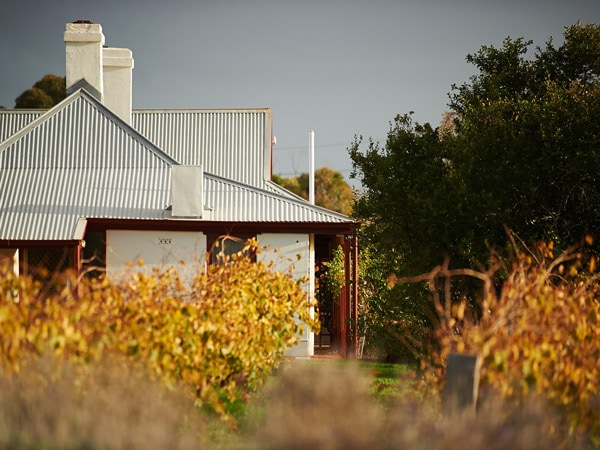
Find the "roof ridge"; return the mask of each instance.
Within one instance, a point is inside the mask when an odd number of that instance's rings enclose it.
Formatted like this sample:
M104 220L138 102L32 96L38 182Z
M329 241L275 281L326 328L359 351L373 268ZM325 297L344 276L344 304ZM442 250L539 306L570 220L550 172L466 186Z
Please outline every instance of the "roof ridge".
M43 123L49 120L60 112L64 110L79 99L83 99L88 102L96 109L98 113L106 117L117 127L121 129L125 132L133 139L139 141L155 155L168 164L173 165L179 165L180 163L170 156L137 130L114 113L100 102L94 95L89 92L82 86L57 104L32 121L2 142L0 142L0 153Z

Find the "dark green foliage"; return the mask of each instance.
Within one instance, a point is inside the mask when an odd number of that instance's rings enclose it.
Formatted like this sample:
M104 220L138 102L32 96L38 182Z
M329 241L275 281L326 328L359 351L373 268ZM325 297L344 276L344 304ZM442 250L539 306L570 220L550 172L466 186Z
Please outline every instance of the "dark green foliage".
M446 143L438 137L438 132L429 125L414 124L409 115L396 117L388 135L387 143L383 148L371 141L366 152L362 153L360 149L361 140L357 139L349 151L355 168L354 176L359 176L366 191L356 200L355 215L365 220L364 236L377 250L387 254L388 264L397 271L408 260L411 265L410 272L429 270L432 261L439 260L451 243L449 233L453 219L450 213L453 192L448 184L450 169L448 162Z
M15 108L40 109L46 109L52 107L52 98L45 92L39 88L33 87L23 92L20 96L16 98L15 103Z
M328 262L321 264L315 274L317 280L315 294L322 323L331 331L333 324L332 324L334 309L334 299L339 299L340 294L345 282L344 261L344 255L342 247L338 245L333 252L333 258Z
M424 301L424 292L420 286L414 285L395 284L395 276L390 274L391 266L382 254L374 250L373 246L367 245L362 247L359 260L358 309L358 326L359 334L364 343L362 357L384 361L417 363L416 357L422 355L427 349L431 341L430 323L428 317L429 311L428 302Z
M553 241L563 248L574 243L600 227L600 193L594 186L600 172L600 109L600 26L578 24L565 29L565 44L555 49L550 40L543 49L538 48L532 60L525 58L529 41L506 39L500 49L485 46L467 58L480 72L460 87L454 86L450 103L456 118L451 129L413 123L409 115L397 117L391 127L385 147L370 142L366 151L361 150L361 140L357 139L350 149L354 167L353 176L360 178L366 191L356 204L356 215L368 222L367 234L371 243L388 254L390 262L400 274L414 275L429 270L440 263L444 253L451 256L451 267L474 266L487 262L490 246L501 251L507 240L505 227L512 229L526 242Z
M52 74L48 74L35 83L33 87L25 91L16 98L15 103L15 108L46 109L55 105L66 97L66 81L65 77L60 77Z
M597 234L600 227L600 192L597 188L600 168L600 26L576 24L565 28L565 43L556 48L550 39L545 46L529 53L530 41L507 38L500 48L484 46L466 60L478 69L478 74L460 86L454 86L450 95L451 119L438 128L413 122L410 114L396 116L384 145L369 140L366 149L361 138L357 138L349 150L353 165L353 177L361 180L364 190L356 202L354 215L364 222L360 248L368 247L377 258L380 272L379 285L392 274L398 277L410 277L429 272L448 258L448 269L483 269L490 264L490 254L508 257L508 228L528 245L541 241L552 242L560 251L582 240L587 233ZM414 284L410 294L403 285L390 289L376 288L368 299L387 316L386 321L398 324L412 317L426 326L430 305L426 284ZM451 281L452 301L463 299L471 303L480 292L479 282L455 276Z
M454 91L450 105L460 116L456 129L456 143L452 157L453 175L462 181L462 194L473 217L471 228L477 235L485 236L490 244L499 247L506 240L502 225L508 225L527 242L542 240L553 241L564 248L580 240L586 232L596 230L600 224L600 198L594 184L600 171L600 123L596 120L600 109L600 27L589 25L576 25L565 29L565 44L555 49L549 41L544 49L538 48L532 61L524 58L529 42L506 39L502 49L486 47L467 58L481 73Z
M66 78L51 74L47 74L40 80L35 83L34 87L42 90L48 94L51 97L53 105L58 103L63 100L66 96Z

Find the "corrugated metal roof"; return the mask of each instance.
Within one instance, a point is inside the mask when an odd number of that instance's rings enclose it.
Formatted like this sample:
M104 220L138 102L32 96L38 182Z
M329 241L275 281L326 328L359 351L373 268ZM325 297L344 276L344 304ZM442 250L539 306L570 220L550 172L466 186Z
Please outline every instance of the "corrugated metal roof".
M79 90L58 105L35 119L0 145L0 240L62 240L81 239L81 218L105 218L151 220L170 218L170 212L166 209L171 202L171 167L179 163L114 115L84 90ZM353 223L349 217L312 205L263 179L262 187L253 186L205 172L204 202L208 210L202 221L250 222Z
M188 109L134 110L132 114L132 126L180 163L186 165L202 165L207 172L250 185L263 187L265 180L270 179L271 165L271 133L272 113L270 109Z
M221 177L207 174L204 183L205 205L209 210L205 215L205 220L235 222L287 222L324 223L353 223L353 220L346 216L327 209L312 205L304 200L297 197L292 197L225 179Z
M46 110L26 110L4 109L0 109L0 143L7 139L22 129L45 113Z
M170 165L161 168L145 169L126 168L97 170L93 168L48 169L40 170L36 168L0 170L0 188L3 193L0 203L0 240L70 240L83 238L76 232L79 218L164 219L171 215L164 209L170 200L170 190L163 188L170 184Z
M163 162L174 164L178 163L122 121L99 103L84 90L80 90L40 117L2 143L0 147L0 167L22 168L29 167L47 168L90 167L150 167Z
M80 238L73 235L80 217L138 218L164 218L164 209L170 200L170 166L177 163L125 124L82 89L32 122L0 145L0 239L23 240L64 240Z

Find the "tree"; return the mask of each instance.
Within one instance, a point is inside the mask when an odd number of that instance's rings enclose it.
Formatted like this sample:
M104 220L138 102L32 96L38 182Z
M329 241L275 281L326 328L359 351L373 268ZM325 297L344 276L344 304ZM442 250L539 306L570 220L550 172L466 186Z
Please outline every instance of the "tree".
M352 214L354 195L351 187L344 179L342 174L327 167L323 167L315 171L315 204L322 207L348 215ZM297 177L286 178L276 175L273 176L273 181L297 195L305 199L309 198L309 177L306 172Z
M322 167L315 172L315 203L320 206L348 215L352 214L353 196L354 198L352 189L344 179L342 174L326 167Z
M412 122L411 114L396 116L384 145L368 140L366 150L362 138L357 137L349 150L353 165L352 177L361 180L364 190L356 202L354 215L366 223L361 236L361 247L372 246L386 272L408 277L428 272L449 258L449 268L482 268L488 264L491 250L505 255L508 244L507 227L527 245L550 240L561 250L600 230L600 192L596 187L600 169L600 58L600 26L578 24L565 28L563 45L555 47L551 40L527 58L530 41L507 38L500 48L484 46L476 53L467 56L467 61L477 67L479 73L460 86L453 85L449 104L451 110L439 128ZM464 280L453 281L453 299L477 292ZM411 300L426 305L425 298L417 296Z
M308 194L303 195L304 191L308 192L307 188L303 189L300 184L300 180L301 176L297 177L284 178L277 174L273 174L272 181L286 189L291 192L303 198L308 199Z
M40 80L35 83L33 87L25 91L18 96L15 101L15 108L45 109L54 106L66 97L66 78L51 74L47 74Z
M409 273L428 270L433 262L443 255L443 250L450 245L449 222L453 220L449 210L452 193L445 181L449 180L450 167L447 161L444 142L430 125L413 124L410 115L396 117L390 129L385 148L370 140L365 154L360 151L361 139L357 138L350 150L355 172L353 176L360 176L365 192L356 200L355 215L364 220L363 235L364 244L373 245L377 251L387 255L385 259L390 271L399 271L398 265L410 264Z
M486 263L491 246L500 251L506 244L505 226L511 228L527 243L549 239L564 248L580 240L586 232L600 229L600 192L595 186L600 170L600 60L600 26L576 24L565 29L563 45L555 49L551 40L529 60L525 58L530 42L507 38L500 49L485 46L466 59L478 68L479 74L460 86L454 86L449 99L455 126L433 129L430 125L413 124L410 114L397 117L390 129L385 147L371 141L366 151L362 151L359 137L350 149L354 170L352 176L360 178L366 190L354 208L357 216L369 222L369 238L383 251L401 254L401 272L412 274L428 270L440 263L444 254L451 255L452 264L473 266Z
M499 245L505 237L501 227L504 223L517 232L525 241L552 240L564 248L581 239L587 231L595 232L600 224L600 196L595 184L600 170L600 125L597 120L600 107L600 26L578 24L565 29L565 44L555 49L550 40L544 49L538 48L534 60L528 61L524 57L531 42L505 40L503 49L484 47L477 53L466 58L481 71L469 83L455 88L450 105L460 116L457 126L457 143L453 157L454 175L462 181L469 208L477 218L476 232L487 237L491 244Z
M366 337L365 350L368 354L393 360L406 360L407 353L422 355L427 344L426 336L430 335L429 329L427 291L420 286L395 285L393 281L396 277L429 271L432 263L441 259L444 250L451 242L449 222L454 218L449 213L452 193L444 181L449 179L450 166L445 158L447 151L437 131L427 124L422 126L412 122L410 115L395 117L384 148L370 139L366 152L360 152L361 138L357 138L350 150L356 176L360 173L364 191L356 200L354 214L363 221L359 236L360 259L359 290L359 331Z

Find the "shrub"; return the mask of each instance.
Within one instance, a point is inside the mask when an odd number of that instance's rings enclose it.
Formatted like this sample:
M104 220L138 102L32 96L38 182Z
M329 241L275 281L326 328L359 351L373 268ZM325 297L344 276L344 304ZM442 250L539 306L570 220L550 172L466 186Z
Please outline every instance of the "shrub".
M367 244L362 247L359 260L358 295L358 333L364 343L363 357L373 359L397 362L417 362L417 358L424 355L431 327L424 313L423 304L416 299L423 298L423 289L419 287L396 284L396 276L390 273L385 260L375 252L373 247Z
M0 447L14 449L107 449L115 450L190 449L198 448L207 425L206 421L193 406L192 400L181 391L168 390L143 370L137 369L119 359L109 359L93 363L84 368L58 358L46 355L40 358L24 358L21 370L17 373L0 373Z
M175 267L148 275L133 273L126 283L114 284L104 277L89 279L64 278L48 293L42 290L42 286L31 278L15 276L7 266L0 269L0 327L2 331L0 350L0 365L18 373L24 357L50 353L84 365L98 360L106 353L120 354L149 368L168 386L181 385L201 403L228 419L227 404L243 398L247 390L259 386L280 360L286 349L297 342L299 330L298 317L310 325L315 324L309 315L306 294L289 273L275 272L261 262L255 263L248 258L240 256L226 264L208 266L206 272L197 273L191 285L180 279Z
M522 407L515 407L497 398L491 399L480 409L480 415L460 418L445 418L440 416L439 409L416 398L412 389L405 390L396 403L384 405L368 394L373 382L370 374L353 365L335 366L327 362L295 361L266 392L264 398L265 413L262 428L243 443L254 442L249 448L290 449L324 448L329 449L453 449L460 448L498 450L504 449L525 450L536 448L581 448L577 442L545 431L559 423L560 418L542 399L532 398ZM412 384L414 380L406 379L405 383ZM401 382L398 389L404 389Z
M586 260L583 253L572 249L555 259L552 254L552 245L541 244L537 252L522 252L518 255L497 297L489 282L478 314L469 309L464 301L445 308L438 300L437 305L440 316L438 332L442 350L442 360L451 350L482 355L481 381L483 387L490 386L505 397L520 402L531 393L542 395L569 414L569 432L574 433L588 433L594 443L600 444L600 331L599 275L591 275L595 268L595 260L593 256Z

